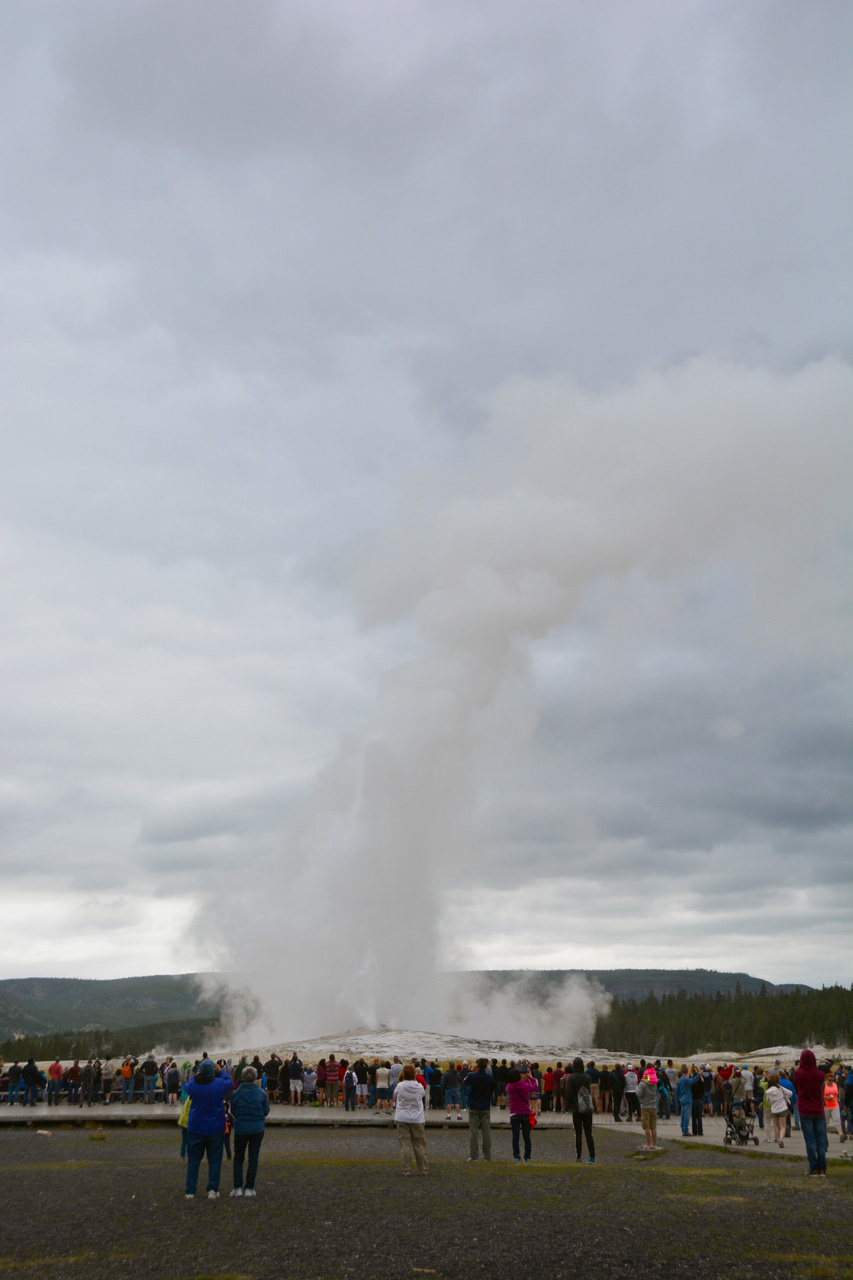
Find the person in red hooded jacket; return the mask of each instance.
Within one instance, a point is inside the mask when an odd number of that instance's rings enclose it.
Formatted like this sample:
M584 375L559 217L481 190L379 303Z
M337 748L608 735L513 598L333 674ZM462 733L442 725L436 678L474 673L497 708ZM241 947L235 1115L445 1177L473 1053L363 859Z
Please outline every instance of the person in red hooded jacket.
M817 1067L814 1052L805 1048L800 1055L799 1065L794 1074L793 1082L796 1090L801 1127L805 1141L809 1165L809 1176L826 1176L827 1138L824 1104L825 1073Z

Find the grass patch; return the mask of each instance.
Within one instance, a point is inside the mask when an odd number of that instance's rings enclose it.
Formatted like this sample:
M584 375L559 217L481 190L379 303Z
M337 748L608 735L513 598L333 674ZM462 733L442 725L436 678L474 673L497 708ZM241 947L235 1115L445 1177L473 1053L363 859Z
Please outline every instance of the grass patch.
M832 1255L793 1253L775 1253L767 1252L760 1255L752 1255L774 1263L787 1265L796 1268L796 1275L804 1280L853 1280L853 1255Z

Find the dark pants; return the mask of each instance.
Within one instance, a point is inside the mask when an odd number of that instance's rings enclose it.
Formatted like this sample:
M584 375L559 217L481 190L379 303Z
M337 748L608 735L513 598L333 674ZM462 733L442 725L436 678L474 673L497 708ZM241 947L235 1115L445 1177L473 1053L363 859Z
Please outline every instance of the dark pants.
M348 1111L350 1110L355 1111L356 1107L356 1090L354 1086L344 1086L345 1100L345 1110Z
M194 1195L197 1189L199 1172L202 1159L206 1153L208 1162L208 1177L207 1190L218 1190L220 1178L224 1139L224 1133L208 1135L189 1132L187 1139L187 1170L186 1193Z
M257 1172L261 1144L265 1133L261 1132L251 1134L235 1134L234 1141L233 1182L235 1189L243 1186L242 1168L244 1155L248 1146L248 1159L245 1185L246 1189L253 1189Z
M640 1106L636 1092L628 1091L625 1095L627 1105L629 1121L635 1114L639 1120L641 1112Z
M595 1148L593 1136L593 1114L572 1112L572 1120L575 1134L576 1156L579 1161L582 1155L583 1136L585 1135L589 1157L595 1158Z
M614 1119L615 1122L621 1122L621 1110L624 1092L619 1090L614 1087L612 1091L612 1103Z
M520 1133L523 1133L524 1141L524 1161L530 1160L531 1156L530 1121L528 1115L511 1115L512 1141L513 1158L519 1158L520 1152Z
M691 1118L692 1122L692 1136L703 1136L703 1122L704 1100L694 1100L692 1104Z

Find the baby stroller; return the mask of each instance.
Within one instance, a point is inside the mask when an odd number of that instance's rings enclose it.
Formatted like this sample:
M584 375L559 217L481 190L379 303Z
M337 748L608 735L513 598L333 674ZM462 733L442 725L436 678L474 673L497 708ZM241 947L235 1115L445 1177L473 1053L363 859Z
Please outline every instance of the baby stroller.
M755 1116L751 1111L739 1108L735 1109L730 1104L725 1113L726 1128L724 1138L724 1145L731 1145L746 1146L751 1139L756 1146L759 1142L758 1137L754 1135Z

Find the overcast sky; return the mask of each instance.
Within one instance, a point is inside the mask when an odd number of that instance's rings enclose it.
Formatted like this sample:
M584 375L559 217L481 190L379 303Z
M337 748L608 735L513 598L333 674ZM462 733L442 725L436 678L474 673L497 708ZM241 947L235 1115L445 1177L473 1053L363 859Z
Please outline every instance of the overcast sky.
M439 825L398 855L433 864L438 950L474 967L709 967L747 970L775 981L853 982L851 959L851 298L852 8L840 0L565 4L550 0L100 0L12 0L2 16L3 326L2 566L2 975L102 976L228 967L232 921L248 936L261 902L288 932L287 893L322 857L324 777L379 738L407 787L421 788L399 717L423 726L444 697L454 699L454 748L464 756L445 797L439 769L417 803L455 815L450 845ZM388 857L360 870L391 915L402 906ZM291 833L310 810L314 835L303 845Z

